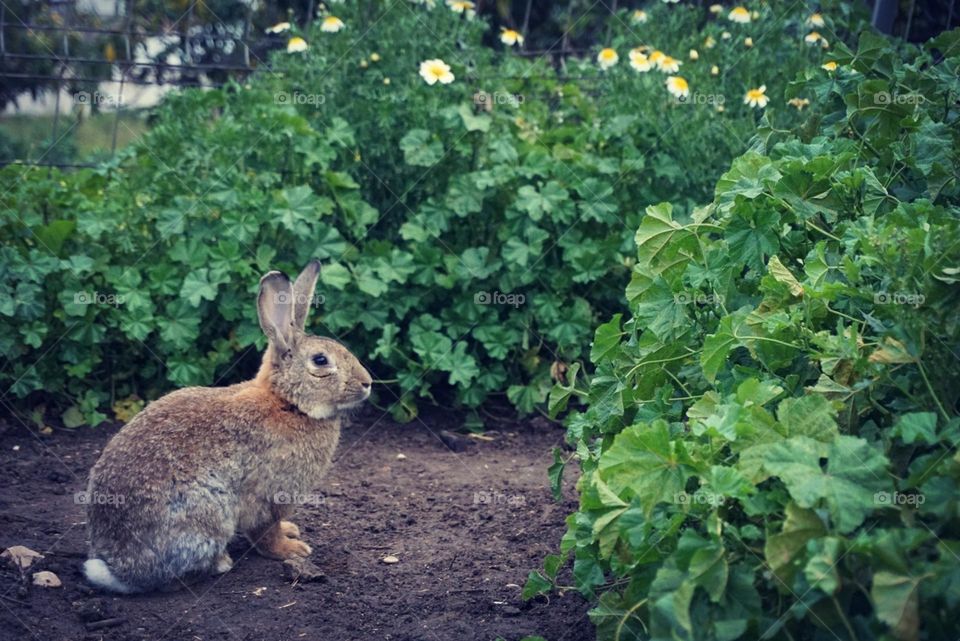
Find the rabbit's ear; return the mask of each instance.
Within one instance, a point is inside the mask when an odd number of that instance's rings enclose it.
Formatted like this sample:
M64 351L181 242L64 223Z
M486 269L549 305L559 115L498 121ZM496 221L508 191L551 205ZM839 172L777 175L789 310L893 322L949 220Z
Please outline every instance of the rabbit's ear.
M312 259L297 278L293 286L295 300L293 322L294 326L302 331L305 327L306 319L313 300L316 284L321 268L320 260Z
M294 296L290 281L286 275L278 271L272 271L261 277L258 301L258 314L261 327L268 339L278 350L280 355L289 352L293 345L294 335L293 315L294 311Z

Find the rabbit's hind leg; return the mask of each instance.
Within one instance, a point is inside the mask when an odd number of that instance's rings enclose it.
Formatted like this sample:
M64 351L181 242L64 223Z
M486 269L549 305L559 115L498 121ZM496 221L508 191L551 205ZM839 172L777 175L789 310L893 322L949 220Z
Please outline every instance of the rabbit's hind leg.
M246 536L262 556L282 560L300 557L307 557L312 553L312 549L304 542L295 537L294 533L299 536L299 529L293 524L287 521L277 521L267 525L247 532Z

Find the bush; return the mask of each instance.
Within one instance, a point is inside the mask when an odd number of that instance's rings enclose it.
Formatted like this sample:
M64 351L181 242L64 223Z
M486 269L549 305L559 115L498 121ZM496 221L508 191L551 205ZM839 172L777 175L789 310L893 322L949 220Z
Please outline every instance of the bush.
M597 371L585 383L576 370L550 396L555 414L577 397L590 406L568 417L568 438L581 465L580 511L570 516L561 551L527 582L527 597L551 588L563 559L573 555L576 589L600 600L591 614L601 639L945 639L960 636L960 623L948 614L960 606L958 419L960 214L958 110L960 30L941 35L921 51L864 33L855 54L838 45L832 55L836 70L808 69L786 94L811 100L810 118L794 134L762 127L751 151L737 158L718 182L711 204L688 214L665 204L650 207L636 234L637 259L627 291L629 316L618 314L597 329L590 354ZM551 475L558 484L565 460L558 450Z
M302 53L277 52L266 69L242 85L181 92L165 101L144 139L98 170L64 174L6 169L1 265L14 278L0 286L0 343L5 361L0 380L16 399L51 400L70 413L71 423L102 420L104 408L132 395L151 399L171 387L229 381L252 369L253 346L263 346L252 305L257 276L269 268L296 269L313 256L324 260L321 289L323 313L314 315L317 330L340 337L395 384L379 391L400 419L411 419L421 398L474 407L503 392L518 410L528 413L545 400L554 377L581 357L597 322L623 305L620 283L631 271L631 233L642 220L644 206L669 198L682 214L709 196L705 190L760 126L771 131L794 126L804 114L781 100L788 78L826 59L821 41L806 45L806 9L781 13L761 4L747 25L698 7L657 3L643 24L624 11L610 20L610 43L622 59L605 71L592 59L566 61L559 72L549 59L530 59L480 46L486 24L446 9L375 2L375 20L351 4L335 6L346 27L332 34L315 25L304 37L310 48ZM683 101L669 95L661 71L636 72L628 63L628 49L645 43L674 55L691 94ZM416 73L422 60L446 59L456 80L428 86ZM824 11L829 27L842 38L858 19L843 2ZM773 102L766 112L743 103L744 92L764 86Z

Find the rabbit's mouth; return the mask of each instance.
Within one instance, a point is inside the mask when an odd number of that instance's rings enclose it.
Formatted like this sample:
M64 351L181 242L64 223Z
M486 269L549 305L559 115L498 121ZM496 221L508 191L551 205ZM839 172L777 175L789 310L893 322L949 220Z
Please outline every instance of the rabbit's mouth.
M354 408L360 405L369 398L371 391L369 387L368 387L361 390L354 398L338 404L338 409L345 410Z

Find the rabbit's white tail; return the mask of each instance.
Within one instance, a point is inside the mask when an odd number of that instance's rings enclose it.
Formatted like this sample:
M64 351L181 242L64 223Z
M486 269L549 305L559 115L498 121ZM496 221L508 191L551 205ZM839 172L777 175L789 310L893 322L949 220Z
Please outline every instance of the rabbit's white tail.
M115 577L105 562L97 557L84 562L83 568L86 579L91 583L99 587L115 592L126 594L133 592L133 589Z

